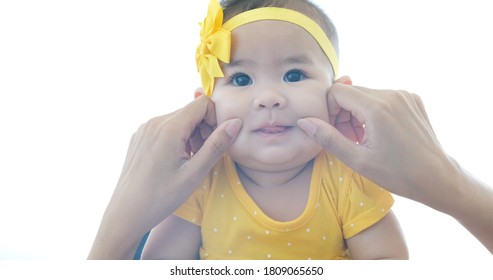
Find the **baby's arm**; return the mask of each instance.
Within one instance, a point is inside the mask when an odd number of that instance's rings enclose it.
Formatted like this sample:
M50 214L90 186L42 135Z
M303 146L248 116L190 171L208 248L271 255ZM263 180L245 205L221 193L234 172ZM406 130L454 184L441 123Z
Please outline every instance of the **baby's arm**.
M171 259L175 260L194 259L198 259L199 255L199 251L201 244L201 231L200 227L187 221L173 215L171 215L152 230L147 241L142 254L142 259Z
M409 257L407 247L402 234L399 224L391 210L388 214L375 224L352 237L346 240L350 252L353 259L363 259L367 260L372 259L408 259Z

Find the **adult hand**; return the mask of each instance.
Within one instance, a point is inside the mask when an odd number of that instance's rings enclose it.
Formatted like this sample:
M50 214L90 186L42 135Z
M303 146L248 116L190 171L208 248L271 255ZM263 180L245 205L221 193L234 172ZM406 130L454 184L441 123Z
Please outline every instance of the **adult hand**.
M421 101L418 96L404 91L378 90L348 85L341 83L335 83L328 92L328 103L330 124L315 118L307 118L299 121L300 127L318 142L327 150L347 164L353 169L394 193L414 199L428 199L428 195L424 196L422 192L431 192L431 188L419 189L415 186L427 186L433 182L425 182L430 169L436 164L445 160L446 156L436 138Z
M193 192L233 142L243 123L238 119L228 120L216 128L216 121L214 104L207 96L200 96L183 108L170 114L155 118L142 125L132 137L120 178L105 213L99 230L88 258L111 259L131 258L142 236L176 210Z
M328 102L330 123L314 118L299 119L298 125L310 136L327 150L356 171L393 193L418 201L454 217L460 222L493 253L493 190L464 171L459 164L445 153L438 141L432 128L421 100L418 96L404 91L378 90L346 85L340 81L332 86L328 93Z

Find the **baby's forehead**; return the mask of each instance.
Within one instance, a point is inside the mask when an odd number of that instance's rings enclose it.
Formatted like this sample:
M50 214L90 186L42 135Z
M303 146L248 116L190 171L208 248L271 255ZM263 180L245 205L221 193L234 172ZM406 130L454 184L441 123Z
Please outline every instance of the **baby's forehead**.
M259 47L265 46L277 42L289 42L290 45L304 42L305 41L310 41L318 44L315 38L311 34L301 27L291 22L272 20L264 20L260 21L256 21L245 24L236 28L231 31L232 40L231 42L232 46L239 44L255 44Z
M281 8L260 8L241 13L226 21L223 26L226 30L230 30L232 38L232 50L242 44L257 44L256 47L269 47L273 44L277 46L281 50L289 49L289 47L308 48L308 45L313 45L316 53L322 50L325 56L330 62L333 71L337 76L338 62L337 53L329 38L324 30L319 24L309 17L304 14L291 9Z
M272 20L264 20L249 23L238 27L231 32L232 37L231 46L231 66L247 66L255 61L265 59L271 61L275 61L280 64L310 64L317 60L323 60L330 63L327 57L317 41L311 34L301 27L295 24L289 22Z

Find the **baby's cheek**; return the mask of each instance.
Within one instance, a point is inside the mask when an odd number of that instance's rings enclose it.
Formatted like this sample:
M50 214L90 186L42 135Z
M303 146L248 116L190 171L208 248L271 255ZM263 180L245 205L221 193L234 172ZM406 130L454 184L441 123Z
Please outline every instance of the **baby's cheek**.
M214 103L215 112L216 116L217 124L218 125L222 124L226 119L225 116L225 112L223 103L221 99L222 98L218 98L218 94L214 93L211 99Z
M229 106L223 102L216 102L215 105L216 118L218 125L219 125L228 120L231 119L235 118L240 117L237 112L233 109L234 107L233 106Z
M309 99L305 99L305 103L302 107L304 111L304 115L310 117L314 117L327 121L329 120L329 115L327 101L325 97L325 95L321 96L319 96Z
M242 114L247 108L248 100L242 99L241 96L236 96L224 91L218 91L213 95L212 99L215 105L216 117L218 124L219 124L227 120L240 117L242 119Z
M326 121L330 120L329 119L329 114L327 100L327 93L326 95L327 90L324 90L320 96L319 95L318 101L317 103L319 107L318 112L320 114L320 118Z
M324 105L321 109L321 111L320 109L321 114L319 118L328 122L329 121L329 117L328 106L326 105L326 101L324 101Z

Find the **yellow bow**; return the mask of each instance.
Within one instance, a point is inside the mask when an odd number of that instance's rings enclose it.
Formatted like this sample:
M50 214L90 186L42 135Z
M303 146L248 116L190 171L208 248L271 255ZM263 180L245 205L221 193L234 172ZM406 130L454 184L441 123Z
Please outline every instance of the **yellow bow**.
M231 32L222 27L223 15L223 11L217 0L211 0L208 9L208 13L201 26L201 31L200 33L201 41L196 50L196 58L197 68L200 74L203 87L207 96L212 96L212 91L214 87L214 81L216 77L225 77L220 67L218 59L225 63L229 63L230 59L231 41Z

